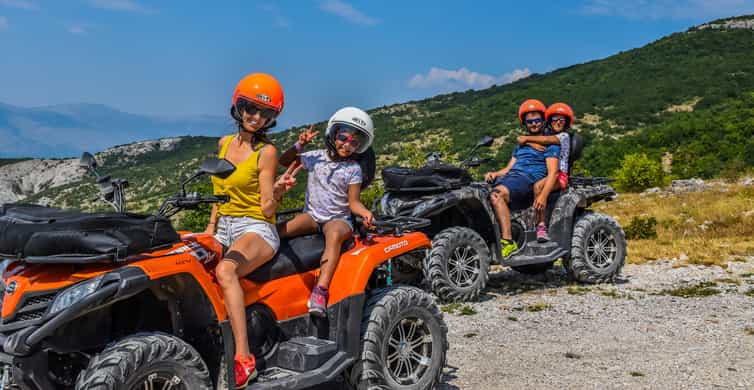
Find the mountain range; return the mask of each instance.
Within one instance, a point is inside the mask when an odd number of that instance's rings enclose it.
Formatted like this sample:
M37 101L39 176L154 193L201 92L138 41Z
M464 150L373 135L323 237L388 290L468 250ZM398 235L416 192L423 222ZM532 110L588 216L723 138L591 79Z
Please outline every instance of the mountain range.
M522 131L516 117L517 106L526 98L538 98L548 103L564 100L574 108L577 118L574 128L588 142L578 168L584 172L599 175L611 175L628 153L641 153L658 162L662 160L668 175L676 178L709 177L751 170L754 165L754 15L712 21L662 38L642 47L618 53L610 57L531 76L510 84L435 96L427 99L369 109L377 129L375 144L379 168L390 164L417 165L428 151L441 151L451 160L461 158L482 135L492 135L496 140L486 154L495 160L474 174L503 165L508 160L516 138ZM109 111L106 107L85 105L99 114L64 106L39 110L22 108L20 118L35 118L37 126L44 129L51 120L55 129L82 128L81 137L103 125L110 129L141 129L129 135L138 139L153 139L174 132L175 127L187 129L185 133L204 135L149 142L143 141L106 150L98 156L108 173L130 179L133 209L150 210L204 159L216 152L217 134L200 128L232 130L232 124L221 118L197 118L196 122L163 120ZM55 160L37 160L27 161L0 161L0 202L15 201L43 202L66 207L92 208L93 185L80 175L68 180L30 180L28 176L41 169L54 170ZM298 134L294 129L273 134L273 142L283 149L293 144ZM11 135L44 140L46 134L58 135L54 140L65 138L60 132L27 132L25 128ZM0 138L9 121L7 113L19 109L0 105ZM5 146L0 140L0 151L12 147L14 157L30 155L16 145ZM300 202L304 179L290 198ZM59 156L67 154L35 151L33 155ZM326 123L315 124L322 135ZM67 146L72 154L76 147L55 140ZM321 138L311 147L321 147ZM17 118L14 129L21 129ZM62 175L71 173L60 167ZM216 127L214 120L225 124Z

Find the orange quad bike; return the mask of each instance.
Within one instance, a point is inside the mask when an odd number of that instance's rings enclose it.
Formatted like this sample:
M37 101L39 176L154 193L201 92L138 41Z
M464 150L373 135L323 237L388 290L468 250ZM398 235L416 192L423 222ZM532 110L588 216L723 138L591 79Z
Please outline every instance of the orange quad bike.
M0 390L103 389L183 389L187 390L224 389L236 381L224 362L233 362L234 343L221 291L213 272L224 251L221 245L208 233L175 232L168 218L181 210L196 208L200 204L227 201L227 197L186 193L186 183L204 174L226 177L236 168L226 160L208 159L191 179L184 182L182 192L166 200L155 216L126 213L125 190L128 181L98 175L94 158L85 153L81 164L97 176L101 199L113 205L115 212L85 213L31 205L6 205L0 208L0 253L4 259L2 317L0 328ZM246 389L301 389L324 383L360 389L432 389L440 382L448 346L446 325L431 296L415 287L391 285L392 264L395 259L423 261L431 244L427 237L418 231L429 220L403 217L376 221L377 228L370 232L360 229L345 247L331 286L326 318L309 317L307 302L316 279L324 241L320 234L308 235L284 241L276 257L243 279L250 346L257 359L259 378Z

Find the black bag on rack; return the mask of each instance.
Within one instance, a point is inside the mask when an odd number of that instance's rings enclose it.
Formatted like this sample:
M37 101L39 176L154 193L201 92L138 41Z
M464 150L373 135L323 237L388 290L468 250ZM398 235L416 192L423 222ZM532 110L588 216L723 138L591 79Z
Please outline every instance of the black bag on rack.
M446 191L460 188L471 183L472 179L467 171L461 168L445 164L434 164L432 165L419 168L410 168L394 166L387 167L382 170L382 176L386 191L393 192L435 192Z
M159 216L153 216L125 213L90 213L31 205L5 205L0 208L0 255L29 262L50 263L80 263L118 261L124 259L128 256L167 247L180 240L169 219Z

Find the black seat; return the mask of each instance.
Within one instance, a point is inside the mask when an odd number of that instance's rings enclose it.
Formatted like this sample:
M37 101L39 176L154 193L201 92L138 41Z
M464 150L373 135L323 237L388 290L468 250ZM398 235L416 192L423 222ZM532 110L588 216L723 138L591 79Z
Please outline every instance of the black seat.
M578 134L574 133L569 133L570 137L569 159L568 166L568 171L569 177L572 173L572 171L574 162L581 158L584 146L584 142L583 137Z
M320 234L312 234L283 240L277 253L272 259L256 270L247 276L248 279L258 283L263 283L268 281L314 270L320 267L320 259L324 251L325 245L324 235ZM348 250L353 247L354 243L351 238L344 243L341 253Z

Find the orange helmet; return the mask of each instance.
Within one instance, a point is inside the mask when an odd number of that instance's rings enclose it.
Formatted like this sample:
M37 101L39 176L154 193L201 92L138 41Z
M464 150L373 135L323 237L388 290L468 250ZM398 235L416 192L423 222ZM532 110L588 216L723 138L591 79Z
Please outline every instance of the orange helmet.
M534 99L528 99L522 103L519 109L518 114L520 122L523 123L525 115L530 112L541 112L542 115L545 116L546 110L546 106L540 100Z
M267 74L261 73L254 73L246 76L238 83L234 91L232 99L232 108L235 108L240 97L254 104L271 109L275 112L275 116L279 115L282 111L284 106L284 95L283 90L279 82L273 77Z
M572 108L568 105L564 103L559 102L551 105L547 108L546 113L546 121L550 120L551 116L556 115L561 115L566 117L568 121L566 126L570 126L574 120L574 114Z

